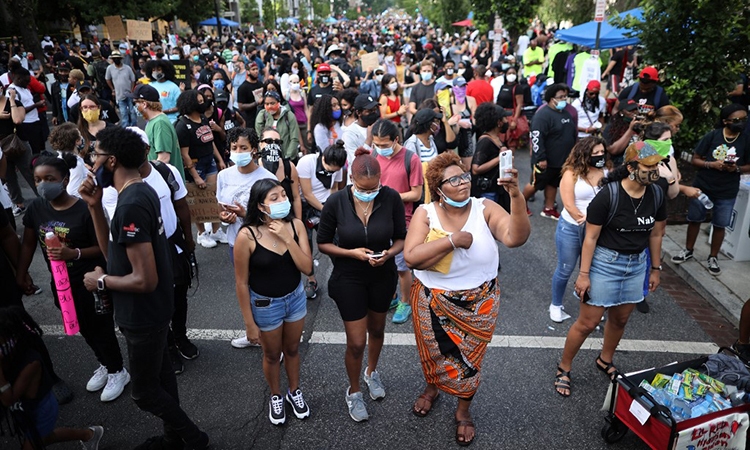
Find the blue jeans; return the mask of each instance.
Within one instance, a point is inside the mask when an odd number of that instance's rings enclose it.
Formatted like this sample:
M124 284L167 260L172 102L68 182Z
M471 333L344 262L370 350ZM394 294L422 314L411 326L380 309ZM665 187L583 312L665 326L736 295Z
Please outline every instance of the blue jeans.
M480 194L480 197L488 199L494 202L497 202L497 193L495 192L485 192Z
M280 297L272 297L264 296L250 290L250 304L254 320L261 332L269 332L274 330L281 326L284 322L289 323L297 322L305 317L307 312L306 306L307 300L301 281L294 291ZM261 302L266 302L263 304L258 304Z
M119 110L120 122L120 126L125 127L133 126L137 126L137 117L134 106L133 100L129 98L125 98L117 101L117 105Z
M734 205L736 199L718 199L713 197L711 193L706 193L714 204L711 224L716 228L727 228L731 223L731 218ZM689 201L687 218L688 222L704 222L707 215L707 210L698 199L693 198Z
M557 253L557 265L552 280L552 304L556 306L561 306L568 282L581 254L582 245L585 234L585 225L579 226L566 221L562 218L558 221L555 238Z

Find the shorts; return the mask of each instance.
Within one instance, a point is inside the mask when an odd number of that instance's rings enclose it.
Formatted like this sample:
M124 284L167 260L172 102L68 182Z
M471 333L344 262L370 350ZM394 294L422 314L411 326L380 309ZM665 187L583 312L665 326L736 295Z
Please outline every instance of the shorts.
M547 186L558 188L561 180L561 168L554 168L548 167L544 171L539 172L535 164L532 170L532 184L537 191L543 190Z
M200 177L206 182L207 177L218 173L218 169L213 154L210 154L193 161L197 172Z
M289 323L296 322L304 318L307 312L306 306L307 300L302 282L300 282L296 289L290 293L284 296L275 298L260 295L250 290L251 301L250 302L254 320L256 324L262 332L267 332L275 330L285 322ZM267 301L267 305L262 306L258 306L257 303L264 303Z
M394 257L395 264L396 262L397 271L400 272L411 271L408 267L405 262L403 251L399 253Z
M27 413L32 417L38 436L42 438L50 435L54 431L57 419L58 419L59 407L57 400L51 390L38 402L37 407ZM29 434L27 431L27 437Z
M591 283L589 305L608 308L625 304L640 302L643 298L643 282L647 266L646 261L647 257L646 251L636 254L625 254L600 246L596 246L593 256L589 275Z
M356 321L366 317L369 310L378 313L387 313L397 285L398 278L396 270L387 269L376 271L350 273L334 270L328 282L328 294L337 304L342 320L347 321Z
M712 211L712 217L711 222L714 227L719 228L727 228L731 223L732 212L736 199L718 199L712 198L707 192L707 194L714 204ZM694 198L689 201L687 219L690 222L703 222L706 220L707 210L700 200Z

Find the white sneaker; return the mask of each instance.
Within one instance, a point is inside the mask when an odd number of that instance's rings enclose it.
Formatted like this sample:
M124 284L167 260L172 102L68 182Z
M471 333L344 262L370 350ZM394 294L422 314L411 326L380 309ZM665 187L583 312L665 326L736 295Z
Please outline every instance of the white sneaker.
M562 305L560 306L550 305L549 308L550 319L555 322L560 323L566 320L572 317L565 312Z
M104 428L101 426L93 426L88 428L94 432L92 438L88 441L80 441L81 447L85 450L98 450L100 442L103 436L104 432Z
M95 370L94 375L91 377L86 386L87 391L91 392L95 392L103 388L107 383L108 377L108 373L106 367L101 364L99 368Z
M121 395L125 387L130 381L130 375L124 367L122 370L116 373L108 375L108 379L106 385L103 390L100 399L103 402L108 402L116 399Z
M260 344L256 344L249 341L245 335L241 336L241 337L234 339L231 340L231 346L235 348L242 349L250 347L260 347Z
M228 244L228 241L226 233L223 230L219 229L215 232L209 234L209 237L217 243Z
M212 239L211 238L208 232L202 232L204 233L199 233L197 236L197 243L200 245L205 248L213 248L217 246L218 245L216 241Z

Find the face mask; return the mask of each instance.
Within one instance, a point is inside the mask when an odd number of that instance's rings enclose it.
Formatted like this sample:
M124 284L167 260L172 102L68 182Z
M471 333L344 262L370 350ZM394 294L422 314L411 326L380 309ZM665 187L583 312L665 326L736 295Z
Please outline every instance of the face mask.
M627 123L629 123L633 121L634 117L630 117L623 114L622 116L623 120Z
M351 109L347 109L343 108L341 109L342 113L342 116L346 117L350 115L351 115L352 112Z
M658 140L645 140L646 143L650 145L656 150L658 154L664 158L669 156L672 145L672 139L662 141Z
M270 209L270 213L265 213L272 219L282 219L288 216L291 209L291 205L288 199L285 199L284 201L267 205L263 205Z
M157 60L158 59L163 59L164 55L163 53L159 52L155 54Z
M85 142L82 138L76 145L76 150L79 152L83 151L85 147Z
M364 122L366 126L369 126L373 124L380 118L380 114L378 109L378 111L371 112L367 115L362 115L361 118L363 122Z
M89 123L98 121L100 114L100 110L98 109L92 109L94 110L90 110L82 111L81 113L83 118Z
M69 79L69 76L67 75L58 75L58 78L61 83L67 83Z
M205 113L205 112L209 106L209 105L205 100L204 103L199 103L196 107L196 112L197 112L201 114Z
M394 57L390 55L385 57L385 61L389 63L393 61L394 59Z
M396 91L398 88L398 83L396 82L392 83L390 83L387 85L388 89L392 92L396 92Z
M454 73L455 72L454 69L446 69L446 75L451 75L451 77Z
M176 54L170 54L169 59L172 60L178 60L180 59L180 55Z
M512 83L516 81L517 77L517 75L513 74L507 74L505 78L507 82Z
M455 208L461 208L467 205L470 201L470 197L463 201L456 201L451 199L440 190L438 190L439 192L442 196L444 201L449 205Z
M320 76L320 84L328 84L330 81L330 77L328 76Z
M452 88L457 103L462 104L465 102L466 94L466 86L456 86Z
M164 73L160 72L156 72L152 73L154 79L158 81L162 80L164 77Z
M253 159L253 154L246 152L230 152L230 160L235 163L239 167L244 167L251 163Z
M298 74L299 72L300 71L296 68L292 68L292 74Z
M337 120L341 118L341 109L332 111L332 118L335 120Z
M741 122L735 123L729 123L728 126L729 130L734 133L739 133L745 130L746 125L747 121L746 120Z
M564 100L560 101L558 100L556 105L556 109L562 111L567 105L567 101Z
M225 84L224 80L220 79L218 79L212 81L212 84L215 89L222 90L225 88Z
M198 55L194 55L193 57L193 61L198 62L200 58Z
M387 158L393 155L394 151L393 147L382 147L374 146L375 149L377 153Z
M461 76L463 76L465 72L465 69L458 69L458 74Z
M509 125L507 122L503 122L501 126L500 127L500 131L501 133L505 133L508 131Z
M37 191L41 197L48 201L52 201L59 197L62 193L64 191L63 182L41 182L37 187Z
M353 195L359 200L366 203L372 202L376 198L379 193L380 189L377 190L373 192L367 193L363 193L359 191L355 187L353 190Z
M263 167L272 173L275 174L278 168L281 157L281 147L277 144L266 144L262 151L263 163Z
M279 112L280 106L278 103L274 105L265 105L265 109L269 114L274 115Z
M300 83L291 83L290 86L290 90L293 91L300 91Z
M95 177L98 186L100 186L104 188L109 187L113 185L114 173L106 170L105 171L104 164L101 164L95 173Z
M210 52L211 51L207 48L205 48L201 50L201 53L205 55L209 54Z
M659 173L658 169L653 170L645 171L639 169L632 173L636 181L643 186L652 184L659 179Z
M423 81L430 81L432 78L432 72L421 72L420 74Z
M382 81L383 77L382 73L381 75L376 75L375 77L376 81L380 83Z
M590 156L588 160L588 165L597 168L603 168L605 165L605 155L600 155L596 156Z

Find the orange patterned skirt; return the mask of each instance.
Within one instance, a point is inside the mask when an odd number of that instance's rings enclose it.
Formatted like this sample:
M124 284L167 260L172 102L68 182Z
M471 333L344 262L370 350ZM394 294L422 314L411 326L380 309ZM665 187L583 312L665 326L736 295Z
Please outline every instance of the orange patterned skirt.
M481 367L488 344L491 340L495 327L498 313L500 292L496 278L474 289L459 291L445 291L426 287L415 277L411 292L411 299L413 311L415 338L426 382L434 385L449 394L464 399L471 399L478 389L481 379Z

